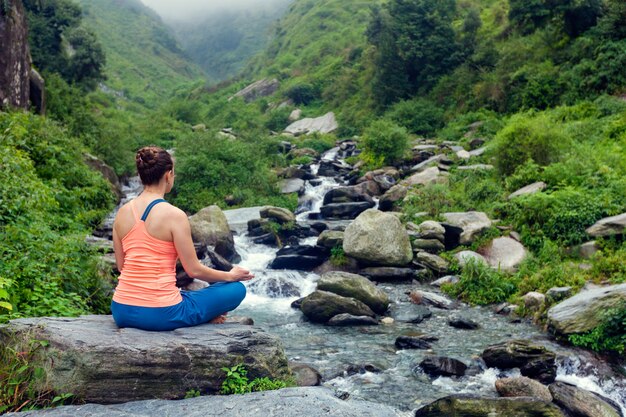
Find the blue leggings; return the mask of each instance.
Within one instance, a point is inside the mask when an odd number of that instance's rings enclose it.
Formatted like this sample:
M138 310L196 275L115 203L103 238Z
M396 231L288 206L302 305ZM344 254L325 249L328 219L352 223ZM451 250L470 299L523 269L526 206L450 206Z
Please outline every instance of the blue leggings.
M240 281L230 283L216 283L199 291L180 291L183 299L179 304L167 307L145 307L122 304L112 301L111 306L113 317L118 327L130 327L152 331L167 331L183 327L189 327L208 322L219 315L235 309L244 300L246 293L246 288Z

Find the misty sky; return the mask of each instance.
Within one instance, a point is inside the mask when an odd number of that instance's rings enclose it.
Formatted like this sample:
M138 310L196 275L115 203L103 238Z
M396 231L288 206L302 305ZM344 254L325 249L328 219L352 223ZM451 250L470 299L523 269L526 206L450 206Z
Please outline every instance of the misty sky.
M217 11L247 8L252 9L259 6L267 7L271 3L284 3L289 0L178 0L174 1L170 0L142 0L143 3L154 10L165 20L186 20L190 18L196 18L200 16L206 16Z

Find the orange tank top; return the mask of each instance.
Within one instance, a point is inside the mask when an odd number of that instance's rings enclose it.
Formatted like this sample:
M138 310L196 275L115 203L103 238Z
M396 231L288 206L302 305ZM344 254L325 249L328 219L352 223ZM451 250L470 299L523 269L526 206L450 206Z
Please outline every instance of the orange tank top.
M134 227L121 239L124 255L124 263L113 298L114 301L121 304L146 307L167 307L177 304L182 301L180 291L176 286L176 269L177 253L173 242L165 241L155 238L148 233L144 221L146 216L154 202L148 208L141 220L137 214L133 200L130 205L135 221Z

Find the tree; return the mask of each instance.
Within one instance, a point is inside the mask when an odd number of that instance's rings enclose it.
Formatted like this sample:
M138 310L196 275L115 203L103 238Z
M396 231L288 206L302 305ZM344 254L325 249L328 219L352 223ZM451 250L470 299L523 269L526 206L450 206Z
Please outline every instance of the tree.
M68 32L67 40L73 51L68 61L68 65L65 70L65 76L72 81L94 89L96 82L104 78L103 70L105 63L105 55L101 45L97 39L94 33L82 27L77 27Z

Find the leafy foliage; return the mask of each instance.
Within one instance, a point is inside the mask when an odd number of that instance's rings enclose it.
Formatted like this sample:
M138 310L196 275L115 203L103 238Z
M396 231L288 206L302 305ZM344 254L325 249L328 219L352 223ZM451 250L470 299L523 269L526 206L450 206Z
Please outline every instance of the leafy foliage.
M569 341L574 345L588 348L596 351L605 352L613 352L622 355L626 352L626 305L621 305L604 312L602 323L597 327L589 332L582 334L574 334L569 336Z
M364 149L364 152L370 155L374 158L380 158L383 163L387 164L391 164L397 161L403 156L408 144L408 136L405 129L386 119L381 119L372 123L365 131L361 143Z
M255 378L251 382L247 376L248 371L243 364L238 364L231 368L226 367L221 369L226 373L226 377L222 384L220 392L222 394L243 394L251 392L273 390L284 388L293 385L291 382L277 379L271 379L267 377L259 378Z

